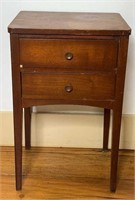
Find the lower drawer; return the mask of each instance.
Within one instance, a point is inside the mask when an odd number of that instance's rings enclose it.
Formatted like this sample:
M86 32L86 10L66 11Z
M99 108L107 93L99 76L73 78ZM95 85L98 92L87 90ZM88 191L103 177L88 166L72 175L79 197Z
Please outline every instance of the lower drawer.
M22 98L33 99L53 99L65 100L63 99L70 100L90 100L94 99L97 100L101 100L114 99L115 91L115 75L109 74L110 73L102 74L52 74L30 73L22 73Z

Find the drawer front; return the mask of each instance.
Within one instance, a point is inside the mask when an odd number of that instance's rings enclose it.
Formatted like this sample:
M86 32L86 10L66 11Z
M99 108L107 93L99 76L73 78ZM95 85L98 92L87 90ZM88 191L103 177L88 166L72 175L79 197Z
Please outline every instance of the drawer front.
M26 73L22 73L22 98L31 99L47 99L72 100L107 100L114 99L115 87L115 75L109 74L111 73L101 74L44 74Z
M92 70L103 71L110 71L116 68L117 56L118 42L115 40L103 39L105 40L76 40L66 39L68 40L62 39L57 40L55 39L26 39L22 38L21 40L20 38L20 64L21 64L25 67L42 67L57 68L66 69L66 68L75 70L78 69Z

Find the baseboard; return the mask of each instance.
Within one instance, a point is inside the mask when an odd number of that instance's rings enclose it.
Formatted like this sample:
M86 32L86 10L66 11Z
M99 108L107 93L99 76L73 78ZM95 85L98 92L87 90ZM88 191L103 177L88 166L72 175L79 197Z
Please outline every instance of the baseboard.
M67 114L61 113L32 113L32 145L35 146L58 147L72 147L95 148L102 148L103 132L103 115L100 113L90 114L86 113L65 113ZM120 143L120 149L135 149L135 115L123 115L122 120L121 136ZM0 112L0 146L10 146L14 145L13 128L13 112ZM111 132L110 130L109 147L111 147Z

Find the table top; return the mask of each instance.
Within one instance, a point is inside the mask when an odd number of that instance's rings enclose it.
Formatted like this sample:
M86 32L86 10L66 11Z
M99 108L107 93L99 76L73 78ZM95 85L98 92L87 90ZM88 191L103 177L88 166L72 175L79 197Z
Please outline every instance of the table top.
M30 11L21 11L15 18L11 23L8 28L9 33L31 34L55 34L62 35L60 34L82 35L128 35L132 32L130 28L123 18L122 18L120 14L116 13L94 13L62 12L50 12Z

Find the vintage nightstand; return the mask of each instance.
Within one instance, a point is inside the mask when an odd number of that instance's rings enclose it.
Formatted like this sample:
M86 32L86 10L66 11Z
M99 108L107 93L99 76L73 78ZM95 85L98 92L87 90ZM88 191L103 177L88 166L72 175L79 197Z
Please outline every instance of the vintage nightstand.
M24 107L25 115L25 132L26 148L30 149L30 124L31 112L30 110L32 106L54 104L63 104L84 105L95 106L104 108L104 130L103 149L107 151L108 145L108 141L110 114L111 108L113 112L112 133L110 190L116 191L117 167L121 120L124 85L129 35L131 32L130 28L119 14L115 13L77 13L39 12L21 11L9 26L8 29L11 39L12 78L13 82L13 98L14 120L15 152L16 182L16 189L19 190L22 188L22 112Z

